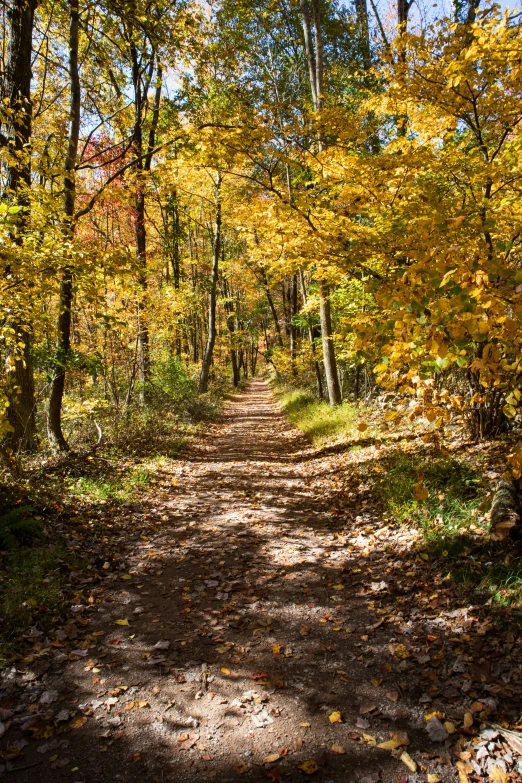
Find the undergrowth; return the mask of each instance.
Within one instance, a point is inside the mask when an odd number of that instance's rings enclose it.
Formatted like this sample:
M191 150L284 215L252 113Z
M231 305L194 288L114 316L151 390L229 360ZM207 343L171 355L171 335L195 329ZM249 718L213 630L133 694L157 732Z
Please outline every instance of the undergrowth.
M438 457L428 453L395 452L384 460L385 470L378 486L378 492L384 508L400 524L413 524L423 532L422 553L430 562L437 561L446 575L469 587L498 610L513 609L518 620L522 620L522 555L519 544L511 541L503 542L492 541L488 534L489 522L485 513L490 487L477 468L467 462L464 455L457 459L445 456ZM421 501L414 499L419 484L427 489L429 495Z
M395 452L385 463L386 470L379 487L379 493L386 509L400 523L415 523L422 530L425 541L444 552L451 548L460 548L459 539L461 533L481 528L479 507L484 495L482 478L474 468L462 461L447 457L436 458L421 454L409 454L405 452ZM416 496L418 486L424 488L429 492L426 498L417 501Z
M400 524L413 526L422 532L420 553L431 563L437 563L441 572L473 590L500 613L508 610L513 620L522 610L522 549L519 543L492 541L488 535L487 500L491 490L490 480L484 477L479 466L464 451L455 456L444 455L422 445L417 448L410 442L407 450L401 447L390 451L377 452L371 461L378 469L367 476L381 507L389 517ZM346 403L336 408L317 400L310 390L275 386L275 392L290 422L299 429L315 444L323 446L328 443L342 444L343 440L353 454L368 445L365 439L379 434L378 425L359 433L358 424L369 416L375 421L375 413L353 403ZM419 496L420 489L425 491Z
M0 498L0 669L23 649L23 637L31 626L44 631L56 622L66 604L70 602L72 586L71 571L81 571L86 564L67 540L68 521L88 517L93 521L92 531L84 542L87 547L101 535L101 520L126 502L146 503L154 485L159 492L164 469L203 425L221 411L223 399L231 389L230 378L215 375L209 394L198 395L196 381L175 358L155 364L155 372L145 405L140 403L140 390L136 389L133 399L126 405L121 389L109 398L98 396L100 389L83 389L81 397L69 390L64 409L64 427L71 451L62 455L41 454L25 456L20 472L3 471ZM103 437L96 447L97 427L102 429Z
M67 576L73 568L78 567L79 559L77 555L61 544L42 544L40 540L37 546L25 546L2 552L0 558L0 668L10 661L20 646L20 635L36 623L40 627L50 624L54 615L62 610L66 602Z
M358 434L357 423L360 417L358 406L348 402L333 408L325 401L318 400L308 390L292 389L288 390L275 388L276 394L290 422L315 444L319 445L336 440L343 437L353 437Z

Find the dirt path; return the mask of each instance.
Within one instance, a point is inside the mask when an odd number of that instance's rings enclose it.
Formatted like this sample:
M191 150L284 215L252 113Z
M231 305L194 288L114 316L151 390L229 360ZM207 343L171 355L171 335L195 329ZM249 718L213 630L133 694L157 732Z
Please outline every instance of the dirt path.
M211 429L185 460L165 464L163 480L171 490L160 492L147 517L156 532L143 534L143 517L136 513L123 572L109 571L103 593L93 588L91 602L73 609L89 634L77 650L53 648L53 664L42 671L11 671L0 684L0 714L8 726L1 749L30 736L22 756L7 762L16 772L3 771L6 778L22 783L60 781L169 781L304 780L309 772L322 783L425 781L428 771L445 781L456 780L446 745L432 744L425 730L424 713L440 708L422 688L433 690L433 676L419 688L410 676L429 659L424 627L398 631L376 612L375 601L404 575L405 562L392 563L379 546L370 546L359 516L359 532L349 531L347 518L331 512L310 486L328 466L307 458L306 445L287 423L265 382L255 381L228 403L222 421ZM401 757L406 740L418 771L412 773ZM396 735L396 753L374 746ZM445 715L451 718L451 697L446 698Z

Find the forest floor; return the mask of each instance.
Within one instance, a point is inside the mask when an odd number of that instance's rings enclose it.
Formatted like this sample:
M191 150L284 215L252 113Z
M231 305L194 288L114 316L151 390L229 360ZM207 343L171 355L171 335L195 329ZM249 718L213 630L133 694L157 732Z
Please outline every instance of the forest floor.
M501 783L522 779L516 736L502 735L496 725L515 727L520 719L522 684L513 629L491 617L491 607L455 580L424 550L419 531L386 518L368 483L372 471L383 471L373 444L338 455L313 447L288 423L266 382L255 380L228 401L223 414L180 458L162 461L154 486L137 501L99 508L98 525L88 516L71 519L73 545L91 565L76 576L75 601L51 631L36 626L25 636L32 649L0 674L0 778L25 783L120 781L168 782L313 780L334 783L492 780ZM343 480L343 502L328 488Z

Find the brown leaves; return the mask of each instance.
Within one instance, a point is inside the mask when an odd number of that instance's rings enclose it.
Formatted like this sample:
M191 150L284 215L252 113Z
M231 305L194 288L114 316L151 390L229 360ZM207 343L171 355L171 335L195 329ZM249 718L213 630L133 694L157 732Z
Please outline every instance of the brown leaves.
M319 767L317 763L313 760L307 760L298 765L298 768L308 775L313 775L319 771Z

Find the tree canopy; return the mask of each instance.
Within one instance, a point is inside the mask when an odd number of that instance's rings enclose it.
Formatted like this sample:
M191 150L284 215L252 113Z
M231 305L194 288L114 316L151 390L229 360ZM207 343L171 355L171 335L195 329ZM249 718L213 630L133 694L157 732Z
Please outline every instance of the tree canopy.
M522 296L520 170L522 91L519 17L495 5L457 4L449 18L411 19L411 2L383 11L360 0L352 6L324 0L196 3L151 3L13 0L2 7L4 38L1 71L0 333L2 353L0 434L9 455L48 445L56 452L71 448L64 421L95 421L96 412L152 406L181 378L197 380L200 394L225 375L234 383L269 366L292 382L311 386L334 405L361 394L361 379L412 399L409 409L387 415L425 418L438 429L458 425L478 438L501 432L519 417Z

